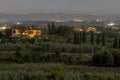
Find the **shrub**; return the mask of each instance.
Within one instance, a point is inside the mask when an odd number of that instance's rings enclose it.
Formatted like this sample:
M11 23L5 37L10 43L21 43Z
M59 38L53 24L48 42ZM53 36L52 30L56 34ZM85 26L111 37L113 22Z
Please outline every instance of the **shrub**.
M96 52L93 56L93 61L95 65L106 66L113 66L114 62L114 58L110 51L106 50L107 49L103 50L103 48L100 52Z
M106 50L103 52L103 61L105 66L113 66L114 62L114 59L110 51Z
M113 49L111 49L111 52L114 58L114 66L120 66L120 54L119 50Z

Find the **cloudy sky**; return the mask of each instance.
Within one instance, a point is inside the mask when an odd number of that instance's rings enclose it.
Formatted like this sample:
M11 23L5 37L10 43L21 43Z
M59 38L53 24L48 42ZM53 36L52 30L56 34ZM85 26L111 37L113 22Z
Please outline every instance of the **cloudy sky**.
M0 0L0 13L9 13L20 14L37 13L73 13L90 14L97 14L101 15L112 14L120 14L120 0Z

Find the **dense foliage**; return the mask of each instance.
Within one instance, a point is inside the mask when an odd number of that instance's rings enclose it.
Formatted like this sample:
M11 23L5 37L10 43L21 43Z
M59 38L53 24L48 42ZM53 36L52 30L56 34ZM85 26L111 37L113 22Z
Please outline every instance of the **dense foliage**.
M95 65L100 66L120 66L119 63L120 65L120 52L117 50L113 50L115 49L108 51L110 50L105 50L107 49L103 50L102 48L102 50L95 52L93 56L93 61Z

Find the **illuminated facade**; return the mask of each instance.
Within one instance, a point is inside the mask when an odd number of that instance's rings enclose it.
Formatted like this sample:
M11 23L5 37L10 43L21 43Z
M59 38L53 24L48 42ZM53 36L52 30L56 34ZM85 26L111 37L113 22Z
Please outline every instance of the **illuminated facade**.
M88 27L86 31L89 32L91 31L96 32L96 28L94 27Z
M41 30L36 29L32 29L30 30L26 30L21 34L24 36L28 36L26 37L33 38L39 36L41 36Z
M84 29L80 27L76 27L75 29L74 27L74 31L81 31L81 32L85 30L85 31L90 32L91 31L96 32L96 28L94 27L88 27L85 29Z
M18 38L22 36L29 38L31 38L40 37L41 35L41 30L39 29L27 29L22 31L19 29L6 29L5 33L6 37L10 37L8 38L12 37L10 38L16 38L14 37Z

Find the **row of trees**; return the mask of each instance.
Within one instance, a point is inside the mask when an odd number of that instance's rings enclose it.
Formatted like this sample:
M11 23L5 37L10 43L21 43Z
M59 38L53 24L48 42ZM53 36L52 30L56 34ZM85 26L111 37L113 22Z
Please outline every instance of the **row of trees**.
M56 27L54 23L50 23L52 24L48 24L47 34L49 38L52 34L53 35L58 37L62 37L65 41L66 42L72 42L71 39L72 41L73 29L72 27L62 26Z
M22 45L21 47L17 47L15 53L7 54L1 54L3 57L0 58L0 61L4 61L2 62L9 61L18 63L31 62L40 62L44 63L49 62L62 63L72 65L79 65L83 63L81 55L70 55L66 53L67 54L62 54L58 51L55 52L51 54L44 53L33 51L32 51L25 49ZM101 66L120 66L120 54L119 50L113 49L107 50L109 49L105 49L101 48L103 49L96 50L93 56L93 61L91 61L91 59L87 61L90 64L94 63L94 65ZM75 48L74 50L76 51Z
M107 40L106 42L106 37L105 33L100 34L100 33L95 34L95 32L91 31L90 38L90 42L93 46L96 42L97 45L100 45L101 42L102 46L106 46ZM77 44L82 44L83 42L83 44L86 43L87 43L87 36L85 31L81 32L75 32L74 35L74 43ZM116 48L120 48L120 38L117 36L116 36L113 42L113 46L111 47Z
M56 34L56 28L54 23L53 22L50 24L48 24L47 34L50 35Z
M58 52L51 54L47 54L43 53L45 54L40 53L36 52L38 53L33 52L35 53L29 53L31 52L27 53L25 51L21 51L20 48L18 48L15 53L11 55L8 59L9 61L18 63L31 62L43 62L41 63L47 62L51 62L62 63L70 65L79 65L81 62L81 56L75 56L64 54L60 54L62 53Z
M72 27L62 26L56 27L54 23L52 23L48 25L47 33L48 32L47 34L50 35L55 35L63 37L65 41L70 42L68 43L72 43L72 42L76 44L80 44L88 42L87 41L87 34L85 30L82 32L74 32L74 29ZM90 40L91 44L93 44L94 46L95 42L95 40L96 40L96 42L98 45L99 45L101 41L100 34L97 34L97 35L96 39L95 39L95 36L96 36L94 32L92 30L91 32L91 36ZM106 44L106 38L104 32L102 35L102 45L105 46ZM74 35L74 39L73 37Z
M99 33L96 35L94 35L96 34L92 31L91 30L90 43L93 45L96 43L98 46L101 42L103 47L104 46L106 45L106 37L104 33L102 35L102 41L100 37L101 37ZM88 42L87 41L87 36L85 31L81 32L75 32L74 35L74 43L76 44L80 44ZM95 37L96 36L96 39Z
M62 26L56 27L54 23L50 23L52 24L48 24L47 34L50 35L55 35L60 36L64 38L66 41L66 39L70 41L67 42L73 42L69 40L72 40L73 35L74 35L74 39L73 43L77 44L86 43L87 41L87 37L85 29L83 32L74 32L74 29L72 27ZM96 43L94 42L95 40L94 36L95 38L95 34L92 30L91 33L91 40L90 38L91 44L92 44ZM97 39L97 44L100 44L100 37L99 39L100 35L101 34L97 34L97 38L96 41ZM105 36L103 33L103 39L102 37L103 41L103 45L105 45Z
M48 25L48 35L55 35L60 36L64 38L65 42L77 44L87 43L87 39L88 35L85 30L81 32L76 32L78 31L74 32L73 28L65 26L62 26L56 27L54 23L52 23ZM99 45L101 44L102 46L106 46L106 41L107 43L106 38L106 34L104 33L101 34L99 33L96 34L95 32L91 31L90 34L90 39L89 40L92 45L96 44ZM116 36L113 43L113 48L120 48L120 38Z

